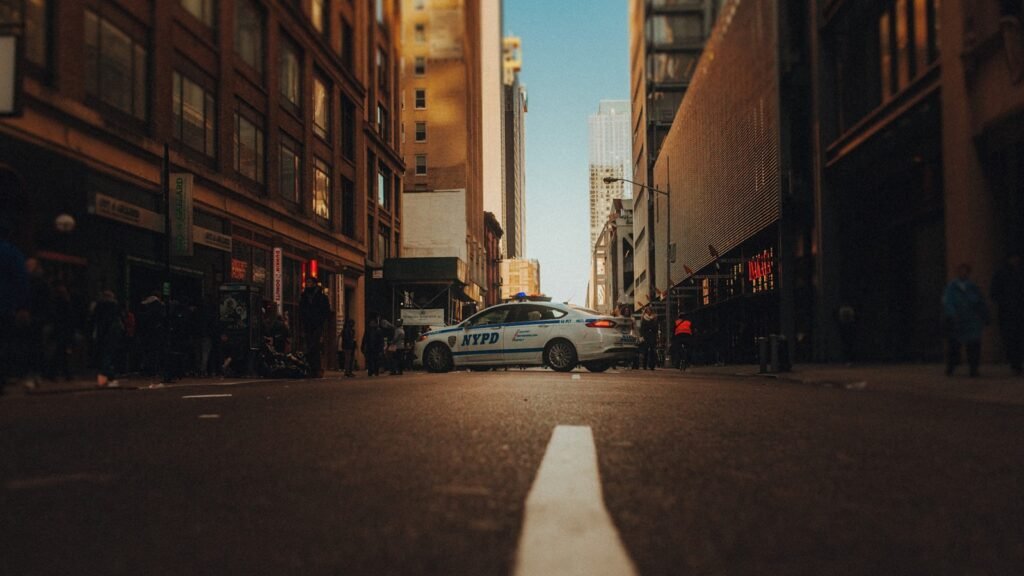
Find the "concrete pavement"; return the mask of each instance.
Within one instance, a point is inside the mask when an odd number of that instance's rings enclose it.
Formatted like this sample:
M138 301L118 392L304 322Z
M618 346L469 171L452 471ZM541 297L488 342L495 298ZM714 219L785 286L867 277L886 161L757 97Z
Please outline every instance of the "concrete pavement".
M967 368L963 366L951 377L945 376L943 364L798 364L790 372L761 374L758 365L695 366L687 370L685 374L713 376L742 376L754 378L774 379L778 381L857 390L868 390L948 397L969 400L1024 405L1024 377L1013 374L1006 365L982 365L980 377L972 378L967 376Z
M689 376L745 377L816 386L842 388L854 391L865 390L928 395L970 400L1024 405L1024 377L1013 375L1006 365L983 365L979 377L971 378L966 375L966 366L951 377L944 376L944 366L940 364L798 364L790 372L761 374L757 365L693 366L682 374ZM94 379L77 379L72 381L39 381L34 389L26 389L21 386L9 386L5 393L10 395L27 394L50 394L69 393L96 389ZM268 381L255 377L222 378L218 377L189 377L177 380L169 386L233 385ZM155 377L127 376L119 379L121 389L144 389L161 386L160 379ZM324 378L344 378L341 372L327 371ZM677 371L658 369L660 373ZM364 373L356 378L366 378Z

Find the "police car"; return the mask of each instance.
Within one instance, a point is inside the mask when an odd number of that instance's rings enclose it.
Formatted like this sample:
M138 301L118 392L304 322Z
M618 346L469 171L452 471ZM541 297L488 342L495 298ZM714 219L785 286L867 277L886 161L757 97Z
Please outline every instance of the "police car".
M421 365L430 372L445 372L462 367L476 368L499 366L548 366L557 371L568 372L581 364L590 371L599 372L607 370L614 362L634 357L638 341L633 329L633 319L600 315L596 312L566 304L543 302L521 302L491 306L455 326L432 330L421 335L415 345L414 364Z

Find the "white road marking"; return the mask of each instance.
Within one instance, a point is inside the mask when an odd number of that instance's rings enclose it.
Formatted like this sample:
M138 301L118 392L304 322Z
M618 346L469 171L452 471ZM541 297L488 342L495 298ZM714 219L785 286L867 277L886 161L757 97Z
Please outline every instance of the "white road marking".
M200 419L218 419L221 417L220 414L202 414L197 417Z
M26 490L40 488L50 488L72 483L83 483L101 485L108 484L114 481L115 477L111 474L84 472L79 473L69 473L10 480L5 483L5 487L9 490L14 491Z
M194 399L215 398L232 397L232 394L205 394L201 395L187 395L180 397L183 399Z
M526 502L524 519L516 560L515 576L568 575L593 576L636 576L636 569L628 555L604 505L591 427L558 425L554 431Z

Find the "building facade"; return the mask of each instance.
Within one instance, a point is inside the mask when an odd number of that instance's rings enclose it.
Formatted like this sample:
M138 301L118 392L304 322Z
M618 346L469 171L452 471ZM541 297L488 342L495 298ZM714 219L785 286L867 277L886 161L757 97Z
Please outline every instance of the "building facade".
M588 307L605 314L611 314L618 312L632 313L634 308L634 295L633 232L632 199L615 199L607 221L594 245L591 278L591 287L588 297Z
M538 260L530 259L506 259L501 262L501 274L502 282L501 297L502 301L514 300L517 294L524 294L528 296L541 295L540 272L540 265Z
M420 270L415 262L400 262L391 267L398 275L388 281L402 281L414 305L433 301L435 288L449 286L452 297L445 302L447 321L458 321L482 307L488 289L484 225L483 112L482 55L490 52L480 48L483 26L480 2L460 0L404 0L403 43L405 110L403 120L406 143L404 147L407 169L403 198L403 260L422 258L452 258L458 261L444 269L460 271L456 277L448 274L443 278L420 278L425 288L417 291L409 285L411 271L397 272L404 265ZM500 13L488 9L489 18L500 18Z
M614 199L631 198L631 186L620 180L606 183L605 178L628 179L632 177L630 118L630 102L624 101L601 101L597 112L588 118L589 140L590 246L593 246L612 209Z
M153 291L169 291L173 299L213 310L222 285L241 284L254 287L265 307L278 306L290 317L294 333L301 334L296 308L303 277L317 274L328 289L337 315L351 317L362 327L366 261L375 259L378 242L394 244L399 232L394 177L404 170L397 146L398 3L386 0L359 3L306 0L285 5L261 0L224 0L220 2L147 2L136 0L73 2L39 1L29 2L21 116L0 119L0 165L14 183L2 195L19 198L18 244L41 260L52 284L67 285L77 302L90 302L101 289L111 289L132 308ZM172 221L176 251L166 274L168 197L161 185L165 145L170 173L191 176L191 209L183 191ZM375 186L382 170L387 175L385 187Z
M695 0L683 2L675 0L630 0L630 29L632 160L632 180L642 185L652 185L654 165L664 140L672 126L678 108L691 83L706 41L711 33L723 0ZM636 253L636 304L645 307L654 296L657 289L666 286L661 256L656 254L656 246L666 246L664 220L655 213L665 214L666 206L655 206L660 196L638 186L634 194Z
M487 291L484 302L484 306L491 306L501 302L501 288L502 284L500 263L503 259L503 254L501 243L503 232L497 217L492 212L485 212L485 223L486 271Z
M526 87L519 83L519 74L522 65L521 40L515 37L504 38L503 67L504 120L503 125L503 157L504 185L503 192L504 206L501 222L505 231L505 255L510 258L525 258L525 141L525 123L528 106Z

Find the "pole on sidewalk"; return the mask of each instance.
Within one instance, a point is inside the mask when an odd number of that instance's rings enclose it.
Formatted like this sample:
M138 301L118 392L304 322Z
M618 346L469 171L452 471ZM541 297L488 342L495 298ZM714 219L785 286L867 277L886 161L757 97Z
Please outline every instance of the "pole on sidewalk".
M161 370L161 382L166 383L172 382L170 350L171 346L171 264L172 254L171 201L169 187L169 148L165 142L163 154L161 173L161 191L163 195L165 220L164 224L166 237L165 246L165 258L164 281L162 289L162 293L164 300L164 334L162 345L160 366Z

